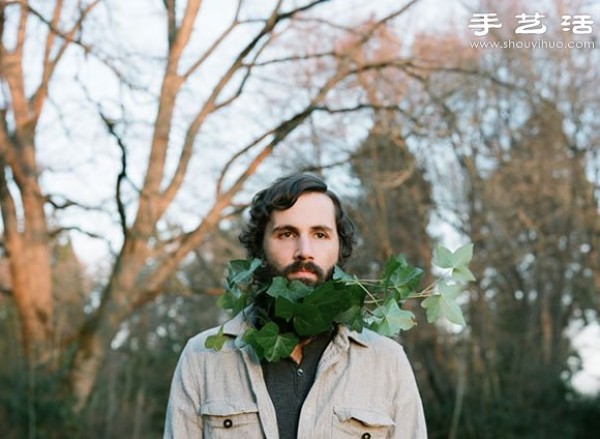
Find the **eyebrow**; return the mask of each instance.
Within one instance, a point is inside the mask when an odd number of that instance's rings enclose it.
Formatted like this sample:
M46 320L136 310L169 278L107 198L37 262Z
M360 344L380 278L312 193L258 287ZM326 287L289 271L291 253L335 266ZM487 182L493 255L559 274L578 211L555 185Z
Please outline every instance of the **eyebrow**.
M274 233L286 231L298 232L300 230L296 227L291 225L281 225L274 227L271 231L271 233ZM325 231L331 233L335 230L330 227L325 225L317 225L315 226L311 226L310 229L312 231Z

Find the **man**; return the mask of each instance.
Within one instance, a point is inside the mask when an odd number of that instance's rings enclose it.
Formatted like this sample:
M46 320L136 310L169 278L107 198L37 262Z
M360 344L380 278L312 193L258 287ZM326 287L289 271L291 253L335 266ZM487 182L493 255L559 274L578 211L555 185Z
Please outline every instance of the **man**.
M359 334L342 325L298 343L289 358L273 363L260 360L248 346L239 346L234 340L256 321L252 321L257 312L243 312L224 325L223 332L231 338L219 352L205 347L205 338L216 333L217 329L208 330L192 338L185 347L174 375L166 418L164 438L291 438L310 439L333 438L427 438L422 405L413 373L402 347L392 340L365 329ZM316 286L331 277L335 264L342 265L353 251L354 226L344 211L338 197L317 177L301 174L280 179L254 197L250 210L250 219L240 238L250 257L263 259L261 275L265 281L278 276ZM260 312L260 295L252 306Z

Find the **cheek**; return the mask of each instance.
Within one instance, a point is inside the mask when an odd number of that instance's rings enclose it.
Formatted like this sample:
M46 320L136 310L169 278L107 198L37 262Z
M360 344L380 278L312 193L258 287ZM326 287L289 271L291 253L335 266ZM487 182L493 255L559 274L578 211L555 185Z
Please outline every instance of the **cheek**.
M275 266L279 266L279 267L289 264L288 260L292 257L293 251L289 245L285 245L285 243L279 242L275 243L268 241L264 243L264 251L265 257L269 263Z
M340 250L339 244L336 243L331 245L326 249L325 248L325 253L326 257L322 260L327 264L325 265L331 266L335 265L338 261L339 260Z

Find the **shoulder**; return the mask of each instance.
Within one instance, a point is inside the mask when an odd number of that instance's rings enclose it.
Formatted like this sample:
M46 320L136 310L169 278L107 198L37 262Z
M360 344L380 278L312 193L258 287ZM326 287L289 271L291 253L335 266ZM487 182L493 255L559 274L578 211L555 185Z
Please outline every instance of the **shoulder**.
M391 338L379 334L371 330L365 328L361 332L351 331L344 327L339 330L341 331L345 331L349 340L351 340L352 344L360 346L365 355L374 356L381 359L406 361L406 354L403 348L399 342Z
M233 350L237 350L241 347L238 345L240 337L248 328L247 318L250 316L245 311L239 313L234 317L222 325L207 329L197 334L188 340L184 351L188 354L207 352L216 352L214 349L206 347L206 342L209 337L218 334L221 330L227 339L219 352L228 352Z
M359 344L376 349L397 350L403 351L402 346L395 340L389 337L380 334L365 327L361 332L351 330L344 326L341 326L339 330L341 334L346 334L349 339Z
M217 326L205 330L195 335L189 339L185 347L185 351L189 353L197 353L207 351L212 351L213 349L205 347L206 340L213 335L217 335L221 327Z

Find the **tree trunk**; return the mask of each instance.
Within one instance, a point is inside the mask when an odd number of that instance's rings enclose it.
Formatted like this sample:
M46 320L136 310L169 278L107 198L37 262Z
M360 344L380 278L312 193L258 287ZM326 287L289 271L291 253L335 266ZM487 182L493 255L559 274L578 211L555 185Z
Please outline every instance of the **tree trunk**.
M6 131L2 130L0 140L3 144L0 148L0 202L4 227L5 247L8 259L11 282L11 293L21 319L22 347L25 354L34 365L48 361L51 357L53 305L51 265L48 228L44 212L44 201L35 171L31 169L30 162L35 159L26 157L26 149L33 149L32 145L17 145L9 140ZM15 202L13 192L7 183L6 170L9 164L20 196L19 202ZM17 205L21 205L22 213L18 212ZM8 163L7 157L12 163Z

